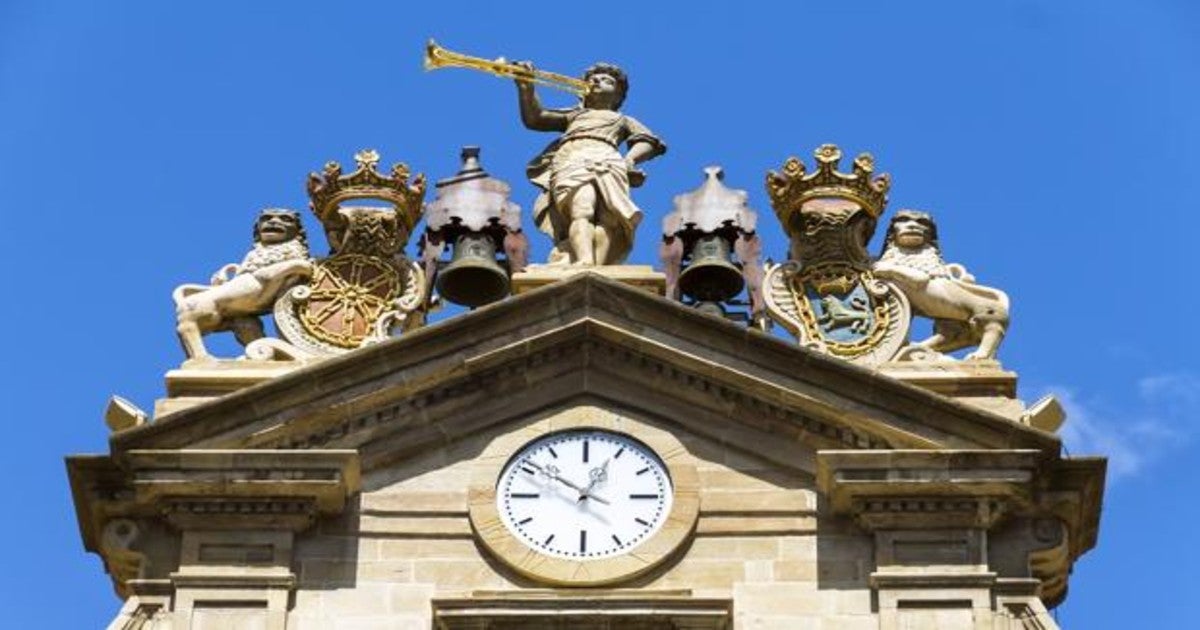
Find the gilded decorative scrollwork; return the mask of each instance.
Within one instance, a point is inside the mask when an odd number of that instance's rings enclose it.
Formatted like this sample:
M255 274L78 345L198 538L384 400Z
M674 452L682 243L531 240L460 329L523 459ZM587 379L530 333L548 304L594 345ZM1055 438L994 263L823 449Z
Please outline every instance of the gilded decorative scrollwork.
M858 362L875 363L888 360L903 346L907 338L908 322L911 316L908 303L902 294L876 279L867 271L856 271L849 267L838 268L829 265L813 269L804 269L795 261L768 267L765 280L764 302L773 318L795 336L801 345L842 358Z

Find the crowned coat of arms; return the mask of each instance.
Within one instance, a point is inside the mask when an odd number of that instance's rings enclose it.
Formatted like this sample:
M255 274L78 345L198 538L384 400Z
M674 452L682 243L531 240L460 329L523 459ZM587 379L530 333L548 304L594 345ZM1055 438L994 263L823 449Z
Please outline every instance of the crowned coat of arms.
M310 174L307 185L311 209L323 226L331 254L324 258L312 258L298 212L275 208L264 210L255 225L254 247L240 264L229 264L219 270L208 284L182 284L174 293L180 339L190 360L212 360L201 336L207 333L230 330L245 347L246 358L265 360L328 356L363 346L423 324L429 288L423 269L404 255L403 248L421 214L425 185L423 175L410 178L407 166L397 163L387 176L377 170L379 155L371 149L355 154L357 169L345 176L339 163L329 162L320 174ZM279 337L266 337L261 315L272 312Z
M816 150L817 169L810 173L798 158L788 159L781 173L768 173L767 186L772 205L790 239L789 261L769 267L764 280L764 300L769 315L795 335L802 344L857 363L879 363L893 358L907 340L911 317L910 305L904 294L890 282L874 276L866 247L886 202L890 181L887 175L872 177L875 163L868 153L856 157L851 174L836 170L843 154L835 145L823 145Z

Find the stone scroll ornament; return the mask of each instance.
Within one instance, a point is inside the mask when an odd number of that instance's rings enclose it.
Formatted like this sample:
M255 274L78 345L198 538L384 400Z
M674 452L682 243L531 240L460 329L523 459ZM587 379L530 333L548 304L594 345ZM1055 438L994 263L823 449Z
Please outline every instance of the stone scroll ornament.
M876 277L866 248L887 201L890 179L886 174L873 177L874 159L864 152L854 159L850 174L837 170L843 153L836 145L826 144L815 150L816 170L808 173L803 162L793 156L785 162L781 173L768 172L766 185L772 206L790 240L789 261L767 267L762 294L769 316L796 336L801 345L857 363L876 364L892 359L906 343L912 314L907 297L894 283Z
M225 265L207 285L187 284L174 290L178 333L189 360L212 360L201 336L212 332L233 331L251 360L295 360L332 355L360 347L423 324L427 285L423 270L402 251L420 214L426 185L421 174L409 180L408 166L398 163L386 177L377 171L379 156L373 149L356 153L357 170L345 176L339 163L329 162L321 174L309 174L310 207L324 228L330 250L329 257L312 259L298 212L279 209L264 210L255 225L254 248L240 264ZM261 317L272 312L279 338L266 337ZM347 203L362 200L374 205Z

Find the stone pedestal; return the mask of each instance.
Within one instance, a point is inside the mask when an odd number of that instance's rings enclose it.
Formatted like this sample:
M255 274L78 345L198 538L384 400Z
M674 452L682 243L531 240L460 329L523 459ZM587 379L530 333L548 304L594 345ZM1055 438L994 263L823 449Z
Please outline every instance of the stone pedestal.
M157 418L254 385L269 381L300 368L323 360L323 357L307 360L276 361L244 359L217 359L201 361L191 360L184 362L179 368L168 371L165 376L167 397L155 401L154 417Z
M936 360L892 361L879 365L878 370L887 376L995 413L1017 421L1025 411L1025 406L1017 397L1017 373L1003 369L998 361L992 360L958 360L946 357Z
M615 281L659 295L665 295L666 278L663 273L654 271L649 265L608 265L604 266L544 265L529 265L524 272L512 274L512 294L517 295L584 273L596 274Z

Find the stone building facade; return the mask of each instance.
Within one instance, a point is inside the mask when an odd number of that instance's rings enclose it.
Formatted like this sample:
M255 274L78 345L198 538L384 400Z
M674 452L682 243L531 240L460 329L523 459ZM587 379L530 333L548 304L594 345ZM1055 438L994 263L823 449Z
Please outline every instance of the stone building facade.
M84 546L101 557L123 604L110 629L210 630L615 628L680 629L1002 630L1058 627L1046 611L1065 598L1070 567L1096 542L1105 468L1104 459L1064 456L1052 403L1027 407L1016 399L1016 376L991 360L861 366L745 327L592 273L582 273L405 335L319 361L211 361L171 372L152 423L132 410L115 419L108 454L69 456L67 463ZM579 558L538 552L498 511L501 475L526 444L580 429L632 440L665 469L671 501L642 542L626 552ZM566 481L580 490L577 505L594 505L597 499ZM531 475L556 490L556 474Z

